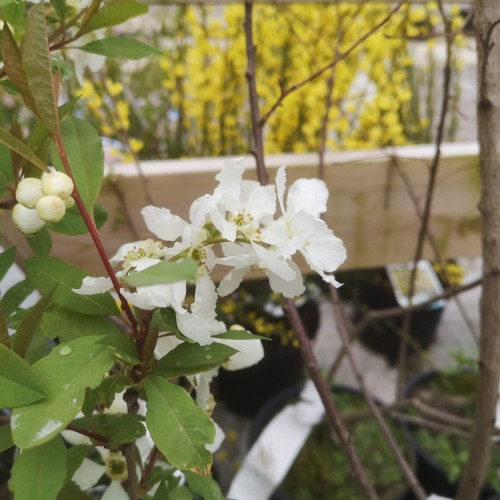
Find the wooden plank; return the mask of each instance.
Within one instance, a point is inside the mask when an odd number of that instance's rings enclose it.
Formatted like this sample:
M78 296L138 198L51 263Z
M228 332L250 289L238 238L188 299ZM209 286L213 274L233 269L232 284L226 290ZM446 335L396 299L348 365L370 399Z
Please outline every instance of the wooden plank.
M340 152L327 155L325 180L330 190L330 197L326 221L336 234L343 239L348 251L348 259L343 269L377 266L393 262L404 262L413 260L419 222L413 204L395 165L395 160L410 180L421 204L425 193L428 168L434 152L434 146L410 146L391 150ZM480 218L477 206L479 195L478 151L475 143L444 145L434 201L431 228L445 257L480 256ZM156 206L164 206L187 220L191 201L204 194L212 192L216 185L215 176L224 163L224 158L210 158L143 162L142 167L149 181L152 197ZM115 190L108 180L99 201L109 213L109 221L101 231L102 238L111 256L121 244L136 240L126 219ZM140 239L151 237L144 225L139 211L148 203L134 165L117 165L114 170L116 183L123 195ZM54 254L84 268L95 275L101 275L103 270L89 236L71 238L54 234ZM268 156L267 162L272 180L279 165L287 165L288 186L298 177L316 177L318 158L316 154L287 154ZM8 222L9 217L4 216L5 238L18 245L20 257L31 255L31 251L21 235ZM254 162L252 157L247 157L247 178L255 178L253 170ZM426 245L426 256L432 258L430 247Z

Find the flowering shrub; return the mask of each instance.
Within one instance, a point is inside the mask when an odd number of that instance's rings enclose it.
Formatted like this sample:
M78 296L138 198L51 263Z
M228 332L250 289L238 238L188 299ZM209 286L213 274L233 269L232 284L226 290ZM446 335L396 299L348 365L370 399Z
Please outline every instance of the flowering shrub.
M436 2L415 6L406 5L380 30L374 29L389 13L391 5L368 2L330 5L256 5L254 14L258 89L262 112L267 113L283 90L305 79L336 58L341 57L357 43L360 34L376 30L365 42L334 67L286 98L268 121L265 136L265 148L267 153L317 151L321 147L323 122L327 108L326 145L329 149L362 149L432 141L436 89L434 40L411 42L444 30ZM240 154L249 150L250 130L248 106L242 5L228 5L222 11L207 7L172 7L157 12L149 27L157 45L163 48L165 55L160 60L126 68L110 63L105 72L107 79L89 73L82 90L82 97L88 104L96 126L105 135L119 139L130 152L120 115L127 106L128 134L139 140L143 158ZM127 82L128 95L116 99L109 90L111 82ZM463 23L459 7L451 7L452 29L458 33ZM450 140L456 128L456 113L452 115L448 129ZM415 46L429 48L414 55ZM455 56L452 62L457 71L460 64ZM459 90L457 82L453 93L457 98ZM456 36L455 42L458 46L462 39Z

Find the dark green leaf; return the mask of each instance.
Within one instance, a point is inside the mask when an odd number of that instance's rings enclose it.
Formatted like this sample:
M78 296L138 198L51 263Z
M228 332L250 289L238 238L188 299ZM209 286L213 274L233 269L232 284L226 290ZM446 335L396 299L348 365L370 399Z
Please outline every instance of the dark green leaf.
M0 83L0 88L2 89L9 94L13 96L20 96L20 93L14 85L10 80L1 80Z
M10 150L2 144L0 144L0 198L5 196L10 195L14 192L15 186L15 179Z
M189 375L206 371L221 365L231 356L239 351L226 345L215 342L206 346L201 346L196 343L182 343L162 358L155 366L152 372L153 374L167 378Z
M78 469L81 465L88 452L93 448L88 445L75 445L67 450L67 472L66 481L70 481L74 474Z
M26 237L28 243L36 255L41 257L48 256L51 250L52 246L52 239L49 232L45 226L41 230L34 234Z
M142 417L132 414L122 413L120 414L107 414L93 415L79 418L74 420L74 424L81 428L94 431L103 436L108 438L110 446L117 446L123 444L132 442L144 436L147 431L142 421Z
M82 407L85 398L86 388L95 388L100 384L105 374L114 365L114 356L106 347L89 341L87 337L55 347L50 354L34 364L31 368L47 393L47 398L39 402L13 410L13 417L15 424L11 426L13 439L17 446L23 449L36 447L50 440L64 429L75 417Z
M108 408L112 405L118 394L122 392L127 388L135 384L130 377L122 375L111 375L103 379L102 383L97 388L92 391L87 393L87 397L89 401L94 401L93 405L89 405L89 411L83 413L87 416L91 415L95 407L95 403L99 402L102 405Z
M22 280L11 287L5 294L2 300L5 315L9 318L12 314L31 293L33 293L34 289L33 285L27 280Z
M31 163L36 167L44 172L48 172L48 168L44 162L34 154L32 150L14 136L4 129L0 128L0 144L2 144L11 150L15 152Z
M56 232L72 236L83 234L87 234L88 230L83 218L75 204L70 210L69 208L62 220L55 224L50 224L50 229ZM94 206L94 216L96 225L99 230L102 227L106 221L108 216L105 210L97 203Z
M94 500L95 497L91 496L83 492L73 481L67 482L59 493L56 500Z
M52 73L52 67L46 29L45 8L44 2L40 2L31 9L29 14L24 37L22 51L22 62L31 92L35 102L37 111L37 115L52 133L57 134L59 127L59 121L58 110L55 95L56 95Z
M12 345L13 350L21 357L24 358L29 347L37 330L41 320L47 308L52 301L53 292L50 292L42 297L29 311L19 326L15 335Z
M0 282L4 278L7 272L14 263L16 254L16 248L15 246L6 250L0 254Z
M152 498L154 499L152 500L170 500L169 492L165 481L161 481L155 494Z
M16 498L23 499L54 500L64 485L66 478L66 448L61 438L59 436L42 445L31 449L23 450L21 454L15 460L9 485Z
M66 15L66 1L64 0L50 0L51 4L53 5L54 9L58 16L60 20L64 20L64 19Z
M25 361L29 364L32 365L41 359L49 354L55 344L47 340L47 338L41 333L40 329L37 329L34 334L33 338L26 353L24 357Z
M40 328L44 335L49 338L57 338L63 342L69 342L85 336L114 334L119 333L118 327L105 316L99 315L90 315L78 313L57 305L53 304L45 314L41 320Z
M83 51L114 58L131 59L135 60L138 59L153 55L161 55L162 52L144 43L134 39L123 37L108 37L110 38L98 39L78 48Z
M129 19L148 13L148 6L134 0L111 0L104 4L83 28L80 33L83 34L97 29L114 26L120 24L121 24Z
M136 348L134 341L122 334L109 334L111 335L106 335L99 340L98 341L96 336L96 342L105 345L119 358L132 365L139 364L141 363Z
M28 278L40 292L47 293L57 286L54 295L54 301L59 304L73 311L90 315L119 315L120 313L114 300L109 293L92 295L83 295L77 294L71 290L80 288L83 278L88 275L82 270L62 260L55 257L33 257L25 261L25 265L26 273Z
M173 384L162 378L155 376L149 376L143 381L147 396L147 408L146 423L153 439L158 448L165 456L170 464L180 469L191 469L196 468L206 472L212 462L212 455L206 448L207 444L213 443L215 436L215 428L208 415L196 404L188 393L181 387Z
M173 283L173 282L195 280L197 271L197 264L191 259L184 259L179 261L163 261L139 272L131 272L122 279L128 286L135 287Z
M203 499L218 500L224 500L224 495L223 495L219 486L215 480L210 476L203 475L199 474L189 471L183 471L185 476L189 487L192 491L200 495Z
M0 344L0 408L7 408L20 406L29 404L46 398L46 393L43 387L37 379L36 375L25 361L12 351Z
M61 129L64 145L73 176L80 195L87 209L91 212L92 206L100 192L104 170L104 156L101 139L96 131L91 125L84 121L75 117L71 117L64 120L61 124ZM64 167L58 155L55 147L51 147L51 156L57 170L64 172Z
M4 311L2 302L0 300L0 344L2 344L6 347L10 349L11 346L9 329L7 319Z
M14 446L14 444L12 438L11 430L9 425L5 424L5 425L0 426L0 453Z

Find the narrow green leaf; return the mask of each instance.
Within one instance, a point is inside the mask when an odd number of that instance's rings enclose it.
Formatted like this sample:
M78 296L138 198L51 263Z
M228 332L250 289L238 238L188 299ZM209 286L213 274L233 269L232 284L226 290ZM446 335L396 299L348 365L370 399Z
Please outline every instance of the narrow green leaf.
M86 224L75 204L71 209L68 210L61 221L55 224L50 224L50 229L56 232L72 236L83 234L87 234L88 230ZM97 228L100 229L107 220L108 216L106 212L99 204L95 203L93 208L94 214L94 220Z
M11 287L4 295L2 302L4 310L6 317L10 317L20 306L23 301L30 295L33 293L34 289L32 284L26 280L22 280Z
M18 45L11 31L7 22L5 22L2 30L0 42L6 72L10 79L22 96L26 106L39 117L39 112L29 84L27 76L23 67L21 50Z
M89 402L87 409L84 405L83 411L84 415L88 416L92 414L95 408L95 404L98 402L102 405L108 408L113 404L118 394L123 392L127 388L135 385L134 381L128 376L115 374L116 375L110 375L104 378L102 382L96 389L87 391L85 405L87 405L87 399ZM90 405L91 400L94 404ZM88 409L90 411L84 411Z
M0 143L21 156L36 167L44 172L48 172L49 170L45 163L33 153L33 151L20 141L14 136L4 129L0 127Z
M27 236L27 241L30 246L36 255L41 257L48 256L51 250L52 246L52 239L48 230L46 227L45 227L33 235Z
M58 16L60 20L64 20L64 19L66 15L66 1L64 0L50 0L50 3L53 5L54 9Z
M82 270L62 260L55 257L34 257L24 261L27 277L41 293L47 293L57 286L54 295L54 301L60 305L78 313L93 315L119 315L120 313L114 300L109 293L92 295L80 295L71 290L80 288L83 278L88 275Z
M14 263L16 254L16 247L14 246L4 251L0 255L0 282L4 278L7 272Z
M122 334L111 334L99 338L95 336L96 342L106 346L119 358L131 365L140 364L141 362L138 355L134 341Z
M66 448L60 436L42 445L35 448L22 451L15 461L12 470L12 476L9 482L9 486L15 497L21 499L54 500L64 485L66 478Z
M44 2L40 2L31 9L28 17L22 51L22 63L38 112L38 116L51 132L57 134L59 127L59 119L52 73L52 66L46 31L45 6Z
M42 333L48 338L57 338L62 342L69 342L82 337L99 335L118 334L119 330L117 326L105 316L99 315L91 315L79 313L70 310L54 303L46 312L43 317L40 326ZM64 324L64 328L60 327Z
M231 356L239 351L226 345L215 342L206 346L201 346L196 343L183 343L168 353L157 363L152 371L152 374L167 378L171 378L199 373L203 372L221 365Z
M121 24L129 19L148 13L148 6L134 0L110 0L104 4L83 28L79 33L82 34L90 32L97 29L114 26L120 24Z
M6 424L0 426L0 453L14 446L14 441L13 443L10 427L10 426Z
M9 195L12 197L15 189L15 178L11 154L10 150L2 144L0 144L0 198Z
M31 368L25 361L12 351L0 344L0 408L8 408L31 404L31 403L45 399L46 395L44 389L38 380L36 375Z
M151 46L137 40L125 37L117 36L119 37L111 37L95 40L79 48L80 50L113 58L130 59L136 60L153 55L162 55L161 51Z
M0 300L0 343L9 349L11 348L10 336L9 332L7 319L4 310L2 302Z
M41 320L49 305L52 302L53 290L40 299L29 311L20 324L14 337L12 348L20 357L24 358L29 347L37 330Z
M101 139L96 131L91 125L84 121L74 117L69 117L61 123L61 131L64 145L73 176L77 187L88 211L91 211L92 206L100 193L104 171L104 156ZM51 157L57 170L64 172L64 167L57 153L56 147L52 144L51 151Z
M206 472L212 462L212 454L204 447L215 440L215 428L208 415L199 407L195 403L189 394L181 387L173 384L157 376L149 376L143 381L147 396L147 409L146 420L147 426L155 443L171 465L180 469L199 469Z
M195 473L191 471L183 471L190 489L205 499L216 500L224 500L225 498L221 491L220 487L216 481L212 477Z
M13 410L11 425L13 439L17 446L23 449L35 447L47 442L64 429L75 417L82 407L87 387L94 388L100 384L104 375L114 364L114 357L111 351L104 346L90 342L86 337L69 343L60 345L53 349L51 353L37 362L31 367L35 376L39 379L47 394L47 398L36 403Z
M197 264L191 259L184 259L179 261L163 261L140 272L131 272L121 279L127 284L132 287L137 287L153 285L173 283L173 282L195 280L197 271Z
M170 500L169 492L165 481L161 481L155 494L152 498L154 499L152 500Z
M81 465L88 452L93 448L88 445L75 445L67 450L67 470L66 481L71 481L74 474L78 469Z

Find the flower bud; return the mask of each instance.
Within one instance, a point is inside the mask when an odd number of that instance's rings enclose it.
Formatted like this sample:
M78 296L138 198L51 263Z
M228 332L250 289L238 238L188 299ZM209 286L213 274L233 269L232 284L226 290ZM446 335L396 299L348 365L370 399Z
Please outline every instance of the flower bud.
M41 198L44 194L42 190L42 184L40 179L31 177L26 177L19 182L17 186L15 196L16 196L16 200L27 208L34 209L37 201Z
M53 195L57 196L63 200L68 198L72 193L74 188L74 184L71 178L67 175L61 172L51 172L42 178L41 182L43 194L48 195Z
M75 205L75 200L71 196L65 199L64 199L66 210L67 210L73 206Z
M37 232L44 227L45 223L38 215L36 210L27 208L23 204L18 203L14 207L12 211L13 222L18 229L24 234L29 235L33 234Z
M47 195L39 199L36 205L36 211L39 217L43 220L50 223L55 223L61 220L65 214L66 209L65 205L65 201L59 197L54 195Z

